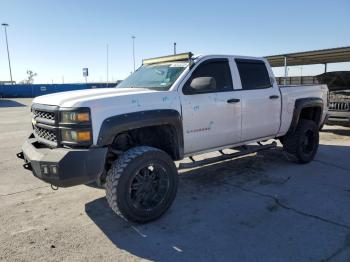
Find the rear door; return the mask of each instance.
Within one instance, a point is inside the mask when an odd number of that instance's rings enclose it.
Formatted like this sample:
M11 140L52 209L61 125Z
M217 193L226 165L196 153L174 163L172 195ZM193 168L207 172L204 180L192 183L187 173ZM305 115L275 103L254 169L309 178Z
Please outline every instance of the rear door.
M212 58L204 61L195 67L184 85L180 94L182 107L185 154L188 154L215 148L239 142L241 138L241 119L240 96L239 92L234 92L232 77L228 58ZM216 90L198 93L198 91L193 90L190 86L191 81L197 77L213 77L216 82Z
M281 96L277 84L271 83L271 79L265 63L263 60L246 59L235 59L241 82L242 88L241 92L242 108L242 141L247 141L277 135L280 125L281 101Z

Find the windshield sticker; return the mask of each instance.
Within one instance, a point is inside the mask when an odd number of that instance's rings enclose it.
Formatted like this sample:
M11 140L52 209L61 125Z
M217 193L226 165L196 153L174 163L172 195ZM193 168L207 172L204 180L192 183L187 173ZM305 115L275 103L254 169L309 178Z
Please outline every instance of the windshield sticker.
M169 66L172 67L187 67L188 63L173 63Z

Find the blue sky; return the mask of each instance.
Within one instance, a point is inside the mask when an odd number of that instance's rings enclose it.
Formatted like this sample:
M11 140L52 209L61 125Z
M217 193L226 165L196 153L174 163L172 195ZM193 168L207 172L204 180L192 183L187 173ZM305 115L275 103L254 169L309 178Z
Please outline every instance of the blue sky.
M14 80L19 81L25 78L27 68L38 73L35 83L62 83L64 77L65 82L83 82L82 67L88 67L90 72L89 81L104 81L106 77L106 44L109 45L109 80L124 79L133 69L131 35L136 35L135 47L137 66L145 58L171 54L173 49L172 42L177 42L178 52L192 51L197 54L232 54L261 56L292 52L338 47L350 45L350 0L316 1L254 1L250 0L240 1L162 1L158 0L140 1L102 1L92 0L76 1L62 0L58 1L44 0L0 0L0 22L9 22L8 33L11 60ZM3 28L0 33L0 80L8 80L9 76ZM305 66L302 70L304 75L322 73L323 66ZM329 70L350 70L350 63L328 65ZM300 67L290 68L290 75L300 75ZM275 69L276 75L282 75L282 69Z

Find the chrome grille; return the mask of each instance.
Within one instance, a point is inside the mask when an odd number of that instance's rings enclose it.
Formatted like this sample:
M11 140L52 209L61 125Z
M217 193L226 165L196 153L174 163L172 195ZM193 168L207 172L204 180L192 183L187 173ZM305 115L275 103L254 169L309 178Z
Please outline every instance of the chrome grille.
M34 131L39 137L52 142L57 142L57 137L55 133L55 131L47 129L33 125Z
M330 102L329 105L329 110L334 111L350 111L350 103L348 102Z
M57 108L54 106L49 106L37 104L33 104L32 109L31 107L32 115L33 119L32 120L33 132L36 138L41 142L48 145L53 146L58 146L57 125L56 120L57 112Z
M55 114L52 112L38 111L40 110L33 109L33 117L36 118L40 118L50 120L55 120Z

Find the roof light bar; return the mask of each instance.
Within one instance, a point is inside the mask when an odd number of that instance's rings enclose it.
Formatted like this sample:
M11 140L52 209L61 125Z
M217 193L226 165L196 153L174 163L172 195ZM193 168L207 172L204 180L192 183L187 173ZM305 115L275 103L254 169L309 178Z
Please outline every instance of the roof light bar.
M154 58L148 59L144 59L143 62L144 65L151 64L161 63L166 62L179 61L188 60L190 61L193 55L191 52L187 52L189 53L184 53L173 55L166 56Z

